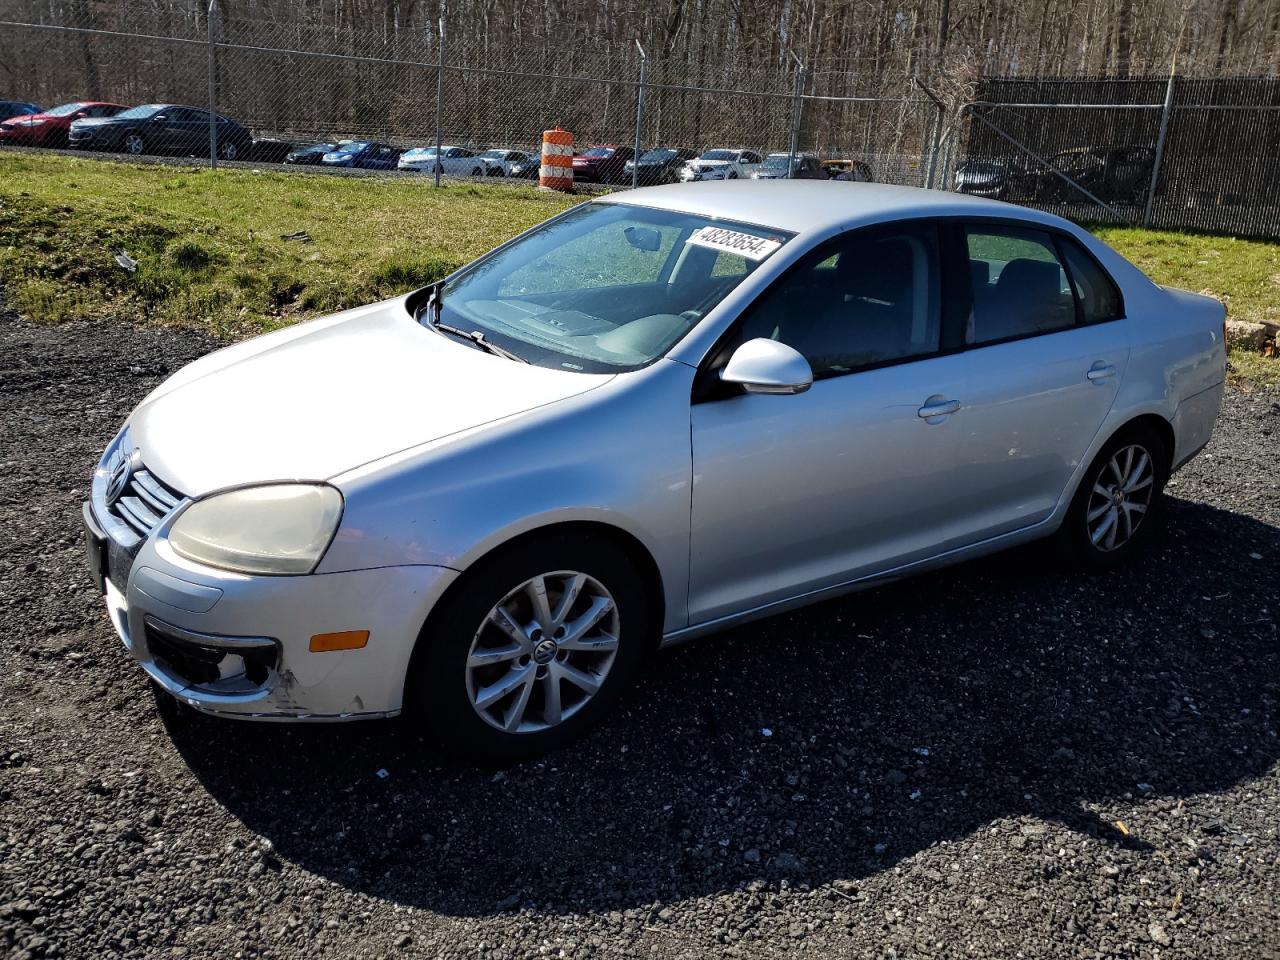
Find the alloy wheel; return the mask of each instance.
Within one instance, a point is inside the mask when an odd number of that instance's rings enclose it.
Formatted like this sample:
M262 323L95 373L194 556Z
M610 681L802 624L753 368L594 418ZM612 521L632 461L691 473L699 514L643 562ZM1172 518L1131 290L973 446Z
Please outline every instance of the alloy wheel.
M141 136L132 132L126 136L124 140L124 145L127 153L134 155L141 155L144 151L145 145Z
M550 729L570 718L599 692L616 657L619 643L619 612L611 593L596 579L581 572L563 570L536 575L518 586L491 608L474 635L466 663L466 690L473 709L487 724L508 733L530 733Z
M1130 444L1117 450L1103 466L1094 480L1085 515L1087 531L1092 545L1102 552L1110 552L1123 546L1132 539L1150 507L1155 487L1154 465L1150 454L1142 445Z

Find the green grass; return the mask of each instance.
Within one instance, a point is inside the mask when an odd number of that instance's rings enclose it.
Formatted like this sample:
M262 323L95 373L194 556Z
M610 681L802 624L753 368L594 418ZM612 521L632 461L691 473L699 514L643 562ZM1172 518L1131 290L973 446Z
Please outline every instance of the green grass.
M235 337L391 296L438 278L518 232L562 210L575 200L525 187L484 188L466 185L436 191L428 180L315 176L108 163L52 155L0 154L0 276L9 304L31 320L53 322L71 319L150 321L208 327L220 336ZM114 261L119 249L139 263L132 274ZM310 242L282 238L305 230Z
M577 200L521 186L453 186L436 191L428 178L416 180L208 170L150 164L138 165L25 153L0 155L0 280L9 303L30 320L52 322L75 318L109 321L151 321L204 327L223 337L237 337L401 293L435 279ZM1205 235L1100 226L1095 232L1158 282L1213 294L1227 301L1232 318L1280 323L1280 243ZM1236 352L1231 361L1237 376L1280 384L1280 362ZM112 256L120 249L139 262L135 274L119 267ZM312 242L282 239L303 230Z

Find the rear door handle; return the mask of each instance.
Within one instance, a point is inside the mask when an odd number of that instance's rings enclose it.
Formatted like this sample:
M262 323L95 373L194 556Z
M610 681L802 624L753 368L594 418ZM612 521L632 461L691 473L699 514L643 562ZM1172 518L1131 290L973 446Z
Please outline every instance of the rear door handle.
M922 407L918 409L918 416L923 419L930 420L947 416L956 412L962 407L959 400L947 400L938 395L929 398Z
M1115 366L1098 362L1093 365L1086 373L1087 379L1091 381L1096 382L1104 380L1114 376L1117 372Z

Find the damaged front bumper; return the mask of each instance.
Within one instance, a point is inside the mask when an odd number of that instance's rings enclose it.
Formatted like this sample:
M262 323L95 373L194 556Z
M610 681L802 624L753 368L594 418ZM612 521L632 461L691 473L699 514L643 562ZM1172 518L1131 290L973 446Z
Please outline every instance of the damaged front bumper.
M394 716L401 710L404 682L414 645L428 612L457 574L452 569L430 566L401 566L302 576L251 576L213 569L186 561L168 546L165 523L128 558L127 579L116 566L101 581L111 621L125 646L159 687L195 709L209 714L259 720L330 721ZM341 631L368 631L368 642L359 649L312 651L311 637ZM92 509L85 511L91 539L96 518ZM111 551L107 563L121 563L119 551Z

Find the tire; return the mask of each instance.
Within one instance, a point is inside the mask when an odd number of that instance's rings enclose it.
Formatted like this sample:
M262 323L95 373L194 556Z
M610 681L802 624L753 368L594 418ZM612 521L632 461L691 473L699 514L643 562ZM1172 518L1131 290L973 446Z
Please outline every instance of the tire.
M1161 436L1149 426L1138 424L1124 429L1107 442L1084 474L1057 537L1065 555L1074 566L1090 571L1109 570L1123 564L1136 552L1141 551L1161 522L1163 490L1168 477L1169 453ZM1129 492L1114 492L1120 486L1118 472L1126 475Z
M737 172L732 171L727 174L726 179L733 180L738 178Z
M219 144L217 152L219 159L230 162L235 161L239 155L239 150L237 145L234 141L226 140Z
M470 176L474 177L478 177L482 176L482 172L481 168L477 167L472 169Z
M452 586L419 635L406 682L405 713L450 752L465 762L504 763L529 758L567 745L596 727L634 678L651 643L653 618L639 571L627 555L607 539L570 533L556 533L523 539L481 560ZM598 622L578 635L574 650L558 647L564 629L543 633L541 627L555 628L557 623L587 624L596 613ZM541 577L550 619L537 617L532 598ZM580 589L569 610L556 619L570 583L577 581ZM562 719L554 723L553 687ZM593 694L581 684L599 682ZM507 630L497 626L506 613Z
M122 137L121 145L124 152L130 155L136 156L145 154L147 149L145 140L141 135L135 131L130 131Z

